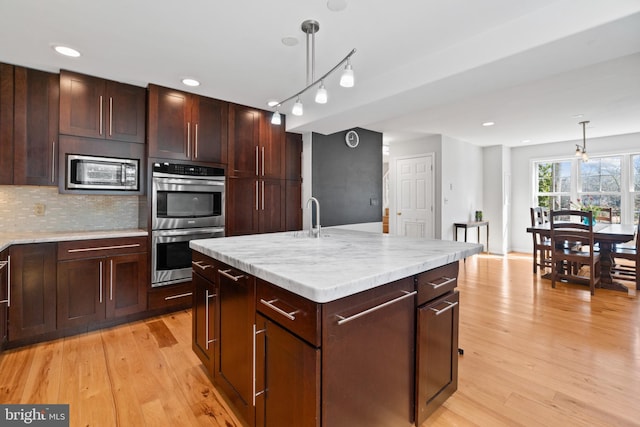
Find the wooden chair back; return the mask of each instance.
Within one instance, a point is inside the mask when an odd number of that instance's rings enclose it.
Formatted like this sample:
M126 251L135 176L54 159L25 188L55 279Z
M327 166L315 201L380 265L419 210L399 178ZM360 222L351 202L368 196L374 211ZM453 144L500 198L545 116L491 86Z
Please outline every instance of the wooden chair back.
M552 287L554 287L557 280L563 278L568 280L575 279L587 280L590 286L591 294L594 294L595 286L599 281L600 277L599 262L600 255L593 249L595 244L592 220L594 215L590 211L570 210L550 211L550 231L552 264L554 265L552 276ZM574 267L589 265L589 278L579 275ZM578 218L577 222L572 221L571 218Z
M610 207L600 207L597 215L596 218L595 218L597 222L608 223L612 223L612 208Z

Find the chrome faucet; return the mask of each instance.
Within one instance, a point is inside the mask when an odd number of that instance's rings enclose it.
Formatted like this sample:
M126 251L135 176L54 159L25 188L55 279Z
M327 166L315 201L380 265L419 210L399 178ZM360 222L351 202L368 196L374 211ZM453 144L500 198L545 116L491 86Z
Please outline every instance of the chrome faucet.
M320 228L321 230L320 221L320 208L319 201L314 197L310 197L307 202L307 207L315 201L316 207L316 227L315 232L313 226L313 214L311 210L310 211L309 236L314 236L314 233L316 238L320 238Z

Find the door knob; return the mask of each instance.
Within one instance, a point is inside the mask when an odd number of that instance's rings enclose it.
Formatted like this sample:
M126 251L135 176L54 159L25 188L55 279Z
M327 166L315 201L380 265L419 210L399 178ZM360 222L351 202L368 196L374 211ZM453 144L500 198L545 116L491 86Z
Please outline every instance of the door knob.
M400 212L398 212L397 215L400 216L403 214Z

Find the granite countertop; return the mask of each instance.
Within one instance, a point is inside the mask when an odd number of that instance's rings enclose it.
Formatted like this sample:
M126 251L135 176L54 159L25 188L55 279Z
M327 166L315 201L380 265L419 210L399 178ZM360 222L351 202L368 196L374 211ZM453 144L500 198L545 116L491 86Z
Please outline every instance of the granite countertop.
M40 243L66 241L83 240L111 238L147 236L148 232L142 229L125 229L123 230L78 231L42 232L0 232L0 251L14 244Z
M320 303L328 302L450 263L481 252L483 247L479 244L405 237L325 227L321 239L310 238L307 231L290 232L195 240L190 241L191 248L240 270L274 284L313 301Z

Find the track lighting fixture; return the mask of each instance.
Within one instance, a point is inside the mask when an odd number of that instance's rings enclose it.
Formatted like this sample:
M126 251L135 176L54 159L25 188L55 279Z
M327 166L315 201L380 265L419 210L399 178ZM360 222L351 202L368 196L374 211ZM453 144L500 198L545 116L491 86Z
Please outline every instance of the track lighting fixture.
M307 86L293 95L281 101L274 104L276 110L272 118L272 124L281 124L280 116L276 120L276 115L281 116L278 109L286 102L296 99L292 109L292 114L298 116L303 115L303 105L299 97L313 87L318 86L315 97L315 102L321 104L327 103L328 99L328 92L324 84L324 80L331 74L346 63L343 73L340 79L340 85L344 87L354 87L354 74L350 59L356 50L352 49L347 55L332 68L318 79L315 79L315 33L319 31L319 22L312 20L305 20L301 25L302 31L306 34L307 44L307 62L306 66L307 70Z

